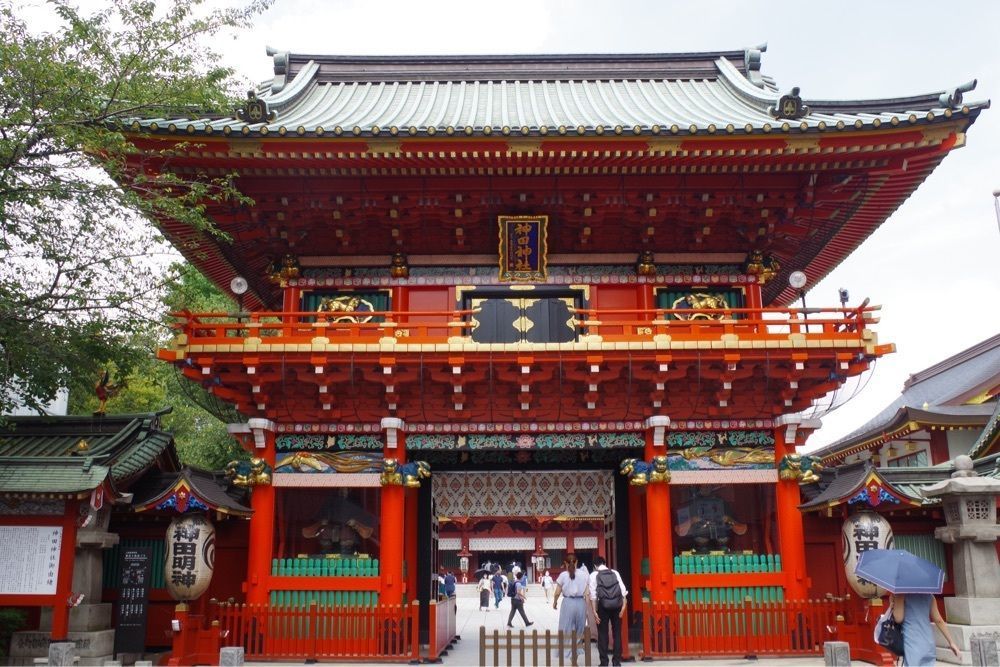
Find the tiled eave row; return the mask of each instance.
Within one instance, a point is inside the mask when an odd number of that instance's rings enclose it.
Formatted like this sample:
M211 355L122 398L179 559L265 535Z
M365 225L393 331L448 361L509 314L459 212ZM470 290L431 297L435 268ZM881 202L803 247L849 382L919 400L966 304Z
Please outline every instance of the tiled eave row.
M151 135L212 136L257 138L268 137L304 138L330 137L349 139L363 137L501 137L515 136L540 138L551 137L587 137L696 136L705 137L729 135L740 136L765 136L782 133L819 134L835 133L850 130L870 130L923 125L959 117L974 119L983 108L988 108L988 103L964 105L956 109L941 109L895 113L852 115L842 118L775 119L769 122L686 124L615 125L537 126L427 126L383 127L377 126L290 126L264 123L247 124L234 119L215 120L210 118L137 120L124 126L113 125L136 135Z
M823 464L835 464L841 462L847 457L869 450L875 450L888 443L922 430L934 431L957 430L969 429L982 427L982 419L956 423L952 422L944 423L916 420L910 420L901 424L897 422L889 425L877 435L865 437L859 442L849 447L823 457Z
M239 136L206 138L199 142L145 134L134 134L130 136L139 151L169 151L173 160L224 161L228 168L242 161L260 159L282 163L323 160L355 162L358 168L373 160L399 163L391 166L489 167L493 161L517 159L524 166L601 164L610 161L644 163L662 160L707 159L730 160L761 159L769 161L782 156L823 156L859 153L907 151L942 144L967 128L969 118L952 121L864 132L855 128L840 134L813 133L744 137L713 137L585 138L526 138L468 139L459 137L436 139L356 137L298 140L288 138Z

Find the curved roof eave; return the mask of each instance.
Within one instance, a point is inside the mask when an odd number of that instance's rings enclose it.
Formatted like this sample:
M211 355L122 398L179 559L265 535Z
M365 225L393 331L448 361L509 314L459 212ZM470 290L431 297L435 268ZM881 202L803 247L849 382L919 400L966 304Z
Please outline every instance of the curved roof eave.
M274 80L262 83L254 93L276 117L250 123L233 116L218 118L137 119L131 126L135 131L199 134L307 136L375 136L383 134L488 136L492 134L600 134L613 128L616 134L649 135L679 129L689 134L712 134L725 128L731 134L768 133L788 125L805 132L830 130L877 128L884 124L926 122L960 109L967 114L989 106L989 100L964 104L963 95L975 88L975 81L947 90L906 97L865 100L802 100L808 109L804 117L776 118L777 87L759 73L759 61L748 57L749 51L669 54L601 54L526 56L327 56L271 52L275 58ZM517 108L543 108L549 89L561 83L578 85L588 99L623 100L629 84L652 88L650 123L635 123L627 104L606 104L589 110L590 121L582 123L571 114L547 120L527 119L507 109L507 90L516 88ZM469 104L452 111L447 125L429 121L413 123L411 119L444 119L440 106L454 99L465 99L466 88L496 88L494 109L488 110ZM363 113L372 95L359 93L364 88L389 97L391 113L375 115ZM388 90L406 83L434 84L440 95L408 96ZM326 91L335 84L344 94L329 96ZM702 92L693 98L685 91L691 86ZM680 108L668 102L673 98L687 101ZM294 126L286 125L283 119L294 118ZM711 104L720 99L727 102L721 106Z

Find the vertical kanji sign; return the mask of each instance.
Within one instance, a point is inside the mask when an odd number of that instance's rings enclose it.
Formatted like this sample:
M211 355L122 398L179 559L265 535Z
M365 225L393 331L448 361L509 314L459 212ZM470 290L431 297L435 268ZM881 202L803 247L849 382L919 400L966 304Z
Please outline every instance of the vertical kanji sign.
M530 282L544 280L547 275L547 216L499 216L499 226L500 240L499 245L500 281Z

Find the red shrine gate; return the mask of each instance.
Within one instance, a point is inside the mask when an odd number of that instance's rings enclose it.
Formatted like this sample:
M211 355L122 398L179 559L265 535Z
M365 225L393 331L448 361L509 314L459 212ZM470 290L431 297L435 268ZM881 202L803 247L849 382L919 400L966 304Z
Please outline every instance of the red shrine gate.
M233 241L225 245L167 219L161 225L195 265L223 287L238 273L250 288L240 299L252 313L179 313L176 339L159 357L249 418L232 430L273 481L253 487L246 600L254 609L238 618L296 618L310 628L329 627L341 609L375 609L382 628L390 615L393 640L320 656L408 659L419 630L437 632L431 577L438 558L470 558L496 528L541 559L555 539L607 549L644 605L633 610L646 656L719 651L744 654L750 637L766 637L759 650L777 653L816 652L829 605L800 605L810 587L797 486L810 464L793 453L819 422L795 416L893 349L877 341L877 307L795 308L803 273L817 282L888 217L952 149L960 146L983 104L965 104L960 89L901 99L823 102L781 92L761 71L759 49L699 54L405 58L275 55L275 80L248 99L238 118L141 120L130 128L138 169L237 176L236 183L256 204L210 207L209 214ZM542 514L514 517L477 507L437 516L427 475L501 472L597 471L615 481L612 515ZM709 644L697 638L720 632L737 640Z

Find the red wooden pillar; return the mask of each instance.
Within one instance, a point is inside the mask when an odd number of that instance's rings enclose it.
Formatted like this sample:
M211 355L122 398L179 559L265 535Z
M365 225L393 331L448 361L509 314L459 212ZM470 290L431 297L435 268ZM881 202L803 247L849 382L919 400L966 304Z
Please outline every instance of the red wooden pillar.
M630 485L628 489L629 519L629 537L631 544L630 554L631 558L631 580L628 584L633 605L633 610L638 610L642 598L641 594L644 589L642 575L642 561L647 552L645 547L646 541L644 537L644 497L640 492L639 488Z
M252 604L267 604L269 600L271 568L274 549L275 531L275 489L270 485L253 486L251 493L251 506L253 510L248 537L248 571L246 585L246 602ZM240 425L230 428L230 433L249 433L252 438L247 441L251 455L264 459L273 470L275 463L275 424L268 420L255 418L249 420L246 426Z
M668 601L673 597L672 566L672 541L670 495L669 484L655 483L646 485L646 503L649 567L650 575L648 588L653 602ZM648 462L655 456L666 455L665 438L665 431L669 423L669 416L654 416L646 419L645 450L645 457Z
M418 493L405 494L405 521L404 540L405 574L406 596L409 602L413 602L418 590L417 551L419 536L417 531L418 521Z
M381 490L380 517L380 559L381 585L380 600L385 604L402 604L404 583L403 576L404 527L405 511L405 487L401 485L384 485ZM385 431L384 458L394 459L402 466L406 461L404 422L397 418L382 418L381 427Z
M797 506L801 503L800 491L797 480L779 480L776 485L775 496L775 507L777 516L778 540L785 582L785 598L791 600L803 600L807 598L809 583L806 573L804 530L802 516ZM802 420L797 417L781 417L775 432L775 456L778 463L786 454L795 453L795 434Z
M65 641L68 636L69 607L68 603L72 588L75 558L78 509L79 501L67 500L65 510L61 523L62 531L55 598L53 607L52 626L50 637L50 641Z

